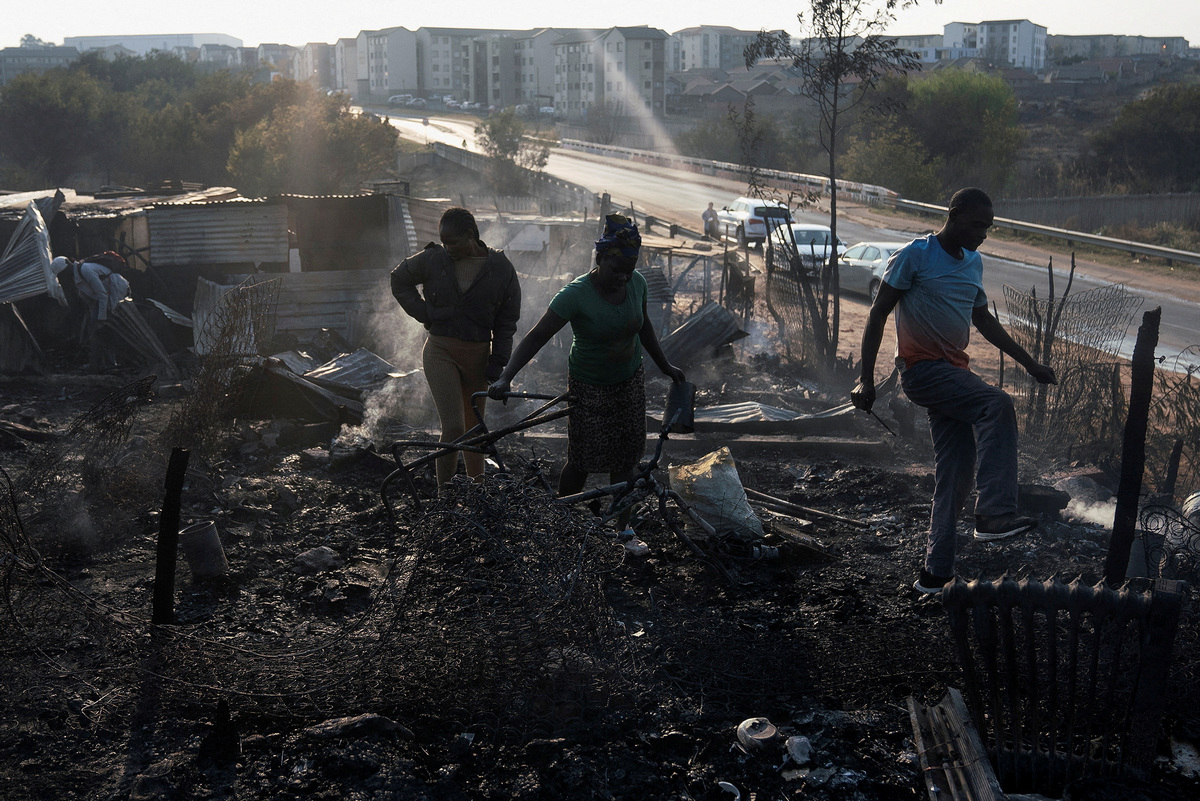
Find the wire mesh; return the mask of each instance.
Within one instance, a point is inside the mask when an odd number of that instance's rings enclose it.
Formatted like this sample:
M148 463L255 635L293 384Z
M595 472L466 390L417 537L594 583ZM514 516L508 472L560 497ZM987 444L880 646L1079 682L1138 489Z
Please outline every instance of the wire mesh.
M813 322L823 323L819 318L816 294L815 279L781 267L769 273L766 281L765 298L767 309L777 326L783 350L782 356L794 364L818 364L821 352Z
M1146 466L1149 477L1159 488L1180 486L1189 491L1200 487L1200 346L1193 346L1164 361L1156 371L1154 397L1149 411Z
M1063 443L1073 450L1067 457L1095 457L1097 447L1107 454L1119 440L1125 417L1120 412L1124 402L1119 380L1117 352L1143 299L1130 294L1123 285L1111 285L1053 300L1019 292L1008 285L1003 288L1009 320L1007 325L1012 337L1038 361L1055 369L1057 385L1041 385L1022 371L1015 371L1013 396L1024 435L1047 443Z
M168 447L185 447L201 455L211 454L219 439L223 425L231 419L239 397L239 379L243 377L243 367L260 354L269 343L274 331L275 313L281 282L277 279L254 282L253 278L224 293L211 311L204 317L197 343L199 366L191 380L191 390L178 406L167 426L164 437Z
M106 606L48 568L6 561L2 588L12 642L42 657L40 665L27 660L13 684L71 697L94 727L126 732L140 704L152 703L177 709L206 706L223 697L244 716L327 718L370 710L406 721L431 720L468 730L526 738L559 734L618 709L633 709L649 669L638 657L632 639L603 596L602 577L618 565L624 551L609 538L596 538L589 519L553 502L546 492L497 477L480 484L464 480L448 485L440 502L406 525L389 574L369 589L370 601L361 614L340 620L315 618L293 575L283 571L274 587L263 586L250 596L231 587L215 588L199 623L155 628L146 613Z

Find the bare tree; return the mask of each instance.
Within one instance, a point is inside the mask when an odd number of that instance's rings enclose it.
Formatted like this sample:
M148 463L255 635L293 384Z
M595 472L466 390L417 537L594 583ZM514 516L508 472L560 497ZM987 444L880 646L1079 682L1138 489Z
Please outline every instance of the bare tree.
M814 102L818 113L818 141L828 157L831 241L837 242L837 163L838 147L847 129L856 119L854 112L877 108L880 95L871 91L886 74L905 73L918 65L917 55L880 35L894 19L893 8L913 5L912 0L888 0L880 6L868 0L810 0L811 15L797 14L802 36L794 40L786 31L760 32L744 53L747 67L763 59L790 61L803 80L803 93ZM830 334L824 365L832 370L836 362L840 309L837 267L838 249L831 245L827 263L819 276L821 304L825 312L823 321Z
M624 102L619 100L606 100L600 103L594 103L587 110L587 119L585 127L592 141L598 144L611 145L616 141L626 114Z

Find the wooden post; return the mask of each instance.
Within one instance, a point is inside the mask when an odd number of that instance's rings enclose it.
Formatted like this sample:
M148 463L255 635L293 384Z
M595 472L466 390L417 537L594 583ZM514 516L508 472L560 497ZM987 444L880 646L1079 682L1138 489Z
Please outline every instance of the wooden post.
M166 475L164 500L160 516L160 529L157 547L157 556L153 600L152 624L170 624L174 622L174 583L180 523L181 497L190 453L188 449L176 448L172 451Z
M1161 316L1161 306L1144 313L1133 353L1129 409L1125 424L1121 463L1121 470L1113 528L1105 565L1105 583L1114 588L1124 583L1136 526L1140 494L1145 463L1145 440L1154 379L1155 363L1154 354L1158 341Z

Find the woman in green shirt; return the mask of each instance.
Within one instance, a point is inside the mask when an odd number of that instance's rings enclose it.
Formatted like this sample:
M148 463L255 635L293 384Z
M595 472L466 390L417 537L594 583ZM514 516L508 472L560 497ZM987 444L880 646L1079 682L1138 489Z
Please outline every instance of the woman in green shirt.
M658 368L676 383L685 382L685 373L667 360L646 312L647 285L644 277L635 271L642 242L636 224L620 214L607 216L604 233L596 243L595 267L558 291L543 316L518 345L499 379L488 388L491 398L502 398L510 389L513 378L565 324L571 323L573 337L569 358L568 388L572 399L569 421L567 460L559 479L558 495L570 495L583 490L589 472L607 472L612 484L632 478L645 449L646 433L643 352L648 354Z

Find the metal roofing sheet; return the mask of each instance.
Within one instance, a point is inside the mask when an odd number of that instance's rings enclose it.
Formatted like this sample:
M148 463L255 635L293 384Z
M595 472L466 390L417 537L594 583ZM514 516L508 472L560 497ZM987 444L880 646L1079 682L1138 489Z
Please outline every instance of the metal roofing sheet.
M717 348L749 335L740 326L737 319L720 304L710 301L662 341L662 348L669 361L677 365L687 365L697 357L709 354Z
M200 264L277 263L288 261L288 209L283 204L226 203L199 205L159 205L148 210L151 254L151 262L156 266Z
M400 372L389 363L365 348L360 348L352 354L342 354L333 360L303 374L303 377L320 385L332 388L349 388L364 393L382 386L391 378L409 374Z

